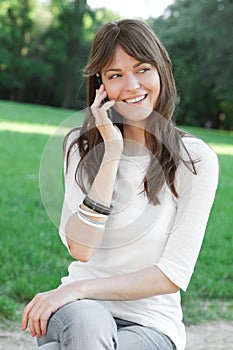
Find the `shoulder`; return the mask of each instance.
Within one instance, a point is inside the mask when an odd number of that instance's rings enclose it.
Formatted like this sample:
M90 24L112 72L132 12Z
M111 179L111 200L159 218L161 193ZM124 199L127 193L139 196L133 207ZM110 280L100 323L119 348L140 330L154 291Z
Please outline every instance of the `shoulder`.
M219 163L217 155L214 151L207 143L200 139L195 137L190 136L182 137L183 146L185 146L181 150L181 160L179 165L177 169L176 178L177 190L181 198L184 193L191 188L204 194L208 195L215 192L218 185L219 177ZM193 165L191 164L190 159L191 158Z
M184 145L193 160L195 161L195 158L200 161L203 161L209 163L217 163L218 165L218 159L217 155L210 145L209 145L201 139L198 138L193 136L184 136L182 139Z
M182 138L182 140L185 147L194 164L196 172L197 178L202 178L204 177L209 178L209 181L218 181L219 173L219 161L217 155L210 145L209 145L201 139L191 136L186 136Z
M79 138L80 134L80 127L78 127L73 129L68 132L64 139L63 145L64 161L64 169L68 169L67 168L68 163L70 165L73 163L77 165L77 163L80 159L80 157L78 143Z
M64 138L64 144L63 142L64 151L67 151L72 145L73 144L77 141L80 135L80 133L81 127L76 127L68 132Z

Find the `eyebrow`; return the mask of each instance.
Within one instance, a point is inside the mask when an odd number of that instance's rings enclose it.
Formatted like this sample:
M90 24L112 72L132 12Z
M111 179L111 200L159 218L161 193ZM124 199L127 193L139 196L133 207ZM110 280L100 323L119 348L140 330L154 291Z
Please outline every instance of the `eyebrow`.
M106 74L106 73L111 71L115 72L119 72L123 70L119 68L110 68L106 70L102 73L105 74ZM145 63L146 62L140 62L136 63L133 67L134 68L136 68L141 65Z

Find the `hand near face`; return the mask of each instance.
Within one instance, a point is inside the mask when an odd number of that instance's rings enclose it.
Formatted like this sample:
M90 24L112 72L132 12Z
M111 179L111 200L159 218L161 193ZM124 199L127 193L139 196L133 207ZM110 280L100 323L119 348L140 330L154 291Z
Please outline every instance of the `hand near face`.
M103 84L101 84L100 88L96 90L96 96L94 101L91 107L91 110L95 119L95 123L105 143L105 149L113 145L121 151L123 147L123 140L122 135L118 127L114 125L108 115L108 112L113 105L115 104L115 100L108 101L103 104L103 100L107 97L107 93Z

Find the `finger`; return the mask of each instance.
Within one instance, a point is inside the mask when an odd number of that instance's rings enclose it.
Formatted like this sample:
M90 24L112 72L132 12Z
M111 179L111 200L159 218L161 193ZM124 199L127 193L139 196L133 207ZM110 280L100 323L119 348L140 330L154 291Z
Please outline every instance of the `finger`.
M99 106L91 107L93 113L96 119L99 117L104 118L107 122L110 121L106 118L108 117L107 111L115 104L115 100L112 100L105 103L100 107Z
M24 332L25 331L28 325L29 315L29 314L31 310L35 304L35 296L25 307L22 312L22 317L21 328Z
M28 312L28 319L30 330L32 337L33 337L36 335L40 336L41 334L40 326L39 322L40 316L43 311L45 307L45 305L43 295L42 293L38 293L34 298L28 305L27 307L30 308L30 311L25 310Z
M24 331L27 329L28 323L28 314L23 312L23 313L21 325L21 330Z
M30 332L32 337L35 337L36 336L36 332L34 327L34 323L30 318L29 320L29 326Z
M115 101L113 100L105 103L101 108L97 107L91 107L92 112L95 119L96 126L112 125L112 122L109 117L107 111L114 105Z
M47 324L48 320L52 313L54 313L58 308L60 306L49 298L48 297L47 302L43 297L39 306L39 303L38 306L35 310L34 308L29 317L30 327L32 333L37 335L39 338L46 333Z
M105 89L104 90L104 85L102 84L100 88L96 90L96 96L92 106L95 107L99 107L104 99L107 97L107 93Z
M41 317L40 322L40 327L42 336L46 334L47 328L48 320L50 317L52 313L50 310L45 310L45 311Z
M114 104L115 102L114 100L106 102L101 108L99 108L97 112L96 110L95 117L96 127L105 126L111 126L113 125L112 120L111 108Z
M102 111L106 111L105 112L111 108L115 104L115 100L111 100L109 101L103 104L105 105L101 106L100 110Z
M43 314L46 308L46 305L40 305L37 309L33 309L31 312L29 316L29 325L31 333L31 334L34 338L35 335L37 335L39 339L42 335L41 324L41 318L43 318Z

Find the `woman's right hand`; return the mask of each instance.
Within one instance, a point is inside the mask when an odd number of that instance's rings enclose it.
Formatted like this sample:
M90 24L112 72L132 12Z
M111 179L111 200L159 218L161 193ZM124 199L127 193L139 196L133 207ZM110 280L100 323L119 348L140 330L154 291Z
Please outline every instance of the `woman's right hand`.
M115 99L102 104L102 101L106 98L107 94L103 84L101 84L100 88L96 90L96 96L94 101L91 107L91 110L95 119L95 123L105 143L105 149L113 148L118 151L122 152L123 146L123 138L121 133L118 127L115 124L114 126L108 115L107 111L115 104Z
M60 308L65 305L69 303L83 298L82 294L78 290L78 284L74 282L49 291L37 294L26 306L23 311L22 322L21 330L25 331L28 325L29 325L32 337L38 336L39 338L46 334L47 324L50 316Z

